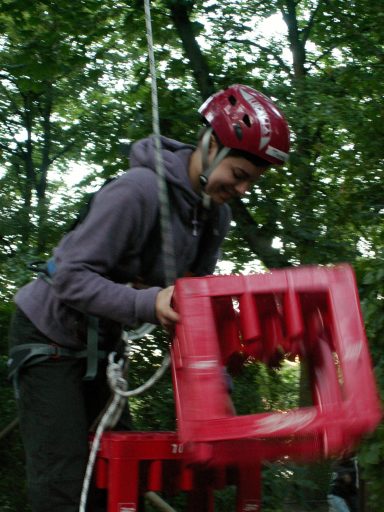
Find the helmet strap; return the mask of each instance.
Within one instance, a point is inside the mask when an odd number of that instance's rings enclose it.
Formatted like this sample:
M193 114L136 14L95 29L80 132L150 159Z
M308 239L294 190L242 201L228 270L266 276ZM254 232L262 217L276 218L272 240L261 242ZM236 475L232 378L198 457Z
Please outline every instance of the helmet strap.
M202 203L204 208L206 209L210 209L211 205L211 197L203 191L201 192L202 198Z
M209 127L204 134L201 140L202 162L202 172L200 175L200 183L203 189L204 189L208 182L209 177L213 171L219 164L227 155L231 149L227 147L223 146L219 147L220 148L210 164L209 161L209 154L210 142L213 131L212 127Z

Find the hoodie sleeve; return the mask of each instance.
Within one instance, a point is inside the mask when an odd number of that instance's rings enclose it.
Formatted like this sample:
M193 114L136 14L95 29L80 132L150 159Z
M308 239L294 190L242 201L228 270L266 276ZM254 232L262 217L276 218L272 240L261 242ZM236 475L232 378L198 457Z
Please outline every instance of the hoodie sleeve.
M161 288L155 287L139 290L111 281L108 277L124 254L142 246L156 222L158 207L156 175L150 169L134 169L101 189L94 197L90 210L82 224L64 238L55 252L55 258L57 269L53 278L53 288L58 298L67 305L81 312L104 317L128 325L133 325L139 322L147 322L156 323L155 308L156 296Z

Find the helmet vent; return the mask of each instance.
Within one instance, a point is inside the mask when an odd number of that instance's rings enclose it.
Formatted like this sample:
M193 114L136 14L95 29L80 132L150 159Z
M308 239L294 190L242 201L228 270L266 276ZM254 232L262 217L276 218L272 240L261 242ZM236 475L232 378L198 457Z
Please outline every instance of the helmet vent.
M246 114L245 116L244 114L243 121L247 127L251 127L251 122L250 117Z
M235 96L231 95L228 98L229 102L233 105L235 105L237 102L237 98L236 100Z
M233 127L236 135L239 140L242 140L243 134L241 126L239 124L235 124Z

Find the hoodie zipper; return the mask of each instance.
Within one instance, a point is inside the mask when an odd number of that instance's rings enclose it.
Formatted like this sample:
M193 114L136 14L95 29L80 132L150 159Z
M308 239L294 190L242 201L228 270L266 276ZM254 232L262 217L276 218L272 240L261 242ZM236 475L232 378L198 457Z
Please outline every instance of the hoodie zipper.
M198 237L198 230L199 222L197 216L198 218L197 206L195 206L193 210L192 226L192 235L196 237L197 235Z

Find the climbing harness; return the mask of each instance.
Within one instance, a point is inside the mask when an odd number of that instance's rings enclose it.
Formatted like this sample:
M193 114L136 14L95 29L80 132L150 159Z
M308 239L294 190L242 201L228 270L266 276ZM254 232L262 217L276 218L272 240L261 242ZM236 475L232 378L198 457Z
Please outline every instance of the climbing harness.
M86 359L86 371L83 380L93 380L97 374L98 360L106 358L107 352L98 349L98 319L90 314L87 318L87 347L83 350L78 350L66 347L53 343L27 343L11 347L9 353L10 356L7 363L8 367L8 377L13 383L16 399L19 395L19 373L22 368L40 363L49 359L57 359L63 357L79 359ZM28 265L29 270L37 272L38 277L43 278L50 286L52 283L52 279L56 270L56 264L54 258L51 258L46 261L40 260L31 261Z
M8 363L9 372L7 377L13 381L16 397L18 397L18 378L19 372L22 367L30 366L52 358L56 359L63 357L86 359L86 370L83 380L93 380L97 373L99 359L105 359L107 352L98 350L98 318L92 315L87 315L87 345L85 350L78 350L60 346L54 343L28 343L11 347ZM33 271L37 272L38 276L43 279L50 285L52 285L52 280L56 270L56 264L54 258L51 258L46 261L36 260L29 263L28 268Z
M71 349L66 347L62 347L53 343L47 344L39 344L31 343L23 345L22 351L19 347L14 347L10 349L10 359L8 360L9 372L9 378L13 380L16 389L18 372L23 366L36 364L50 358L69 357L86 359L86 369L83 380L93 380L97 375L99 359L105 359L107 354L106 352L98 350L99 334L99 318L93 315L86 315L86 348L82 350ZM36 273L38 277L52 285L53 280L57 267L54 257L52 257L47 260L35 260L28 263L28 269ZM136 339L153 330L152 324L145 323L137 329L131 330L126 334L123 330L123 336L129 336L130 339ZM142 268L149 268L156 254L152 253L145 244L143 249ZM159 228L161 228L160 222L156 222L149 235L151 241L155 240L160 242ZM87 216L83 213L83 219Z
M92 343L91 351L88 346L86 350L78 350L62 347L54 343L47 344L43 343L27 343L15 346L10 349L10 356L8 360L8 377L13 383L16 398L19 398L19 375L20 369L43 362L49 359L68 358L83 359L87 359L87 372L85 378L89 375L93 378L97 370L97 363L99 359L105 359L108 353L97 349L97 339L96 344Z

